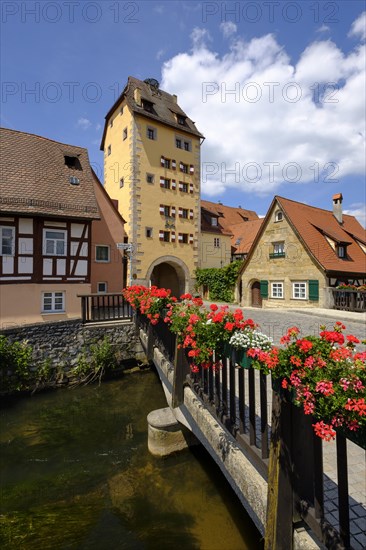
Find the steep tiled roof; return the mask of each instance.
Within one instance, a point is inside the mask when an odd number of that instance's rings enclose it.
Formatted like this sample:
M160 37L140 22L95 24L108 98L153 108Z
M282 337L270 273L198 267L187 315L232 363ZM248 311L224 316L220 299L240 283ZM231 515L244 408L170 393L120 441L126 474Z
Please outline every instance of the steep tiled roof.
M332 212L277 196L275 199L309 252L327 272L366 273L366 254L355 240L357 239L363 243L366 241L366 231L353 216L343 214L343 224L339 223ZM327 240L326 235L337 243L349 243L347 247L347 259L340 259Z
M260 229L264 219L259 219L232 225L231 227L233 235L232 240L232 246L234 247L237 254L248 254L251 247Z
M245 241L248 245L253 240L252 236L255 226L249 225L249 222L259 221L258 215L254 211L243 209L240 207L232 207L217 203L201 200L201 231L216 232L232 236L231 240L231 244L234 250L242 252L241 246L238 248L235 244L239 237L243 238L245 236ZM218 218L218 226L211 226L210 219L211 215ZM248 231L251 237L246 237Z
M1 148L0 171L0 212L12 214L43 215L84 219L99 219L99 213L94 191L92 170L90 166L87 149L57 142L37 135L1 128L0 133ZM78 178L79 184L70 183L70 177ZM65 161L70 162L76 166L70 168Z
M107 114L105 118L105 125L101 145L103 151L107 125L110 117L118 106L126 99L128 105L132 111L151 119L168 125L180 131L202 138L204 137L198 130L193 122L180 107L177 103L176 97L160 89L155 89L145 82L129 75L127 84L122 93ZM137 87L141 92L141 99L146 100L153 104L153 112L146 111L143 106L136 103L134 96L134 92ZM185 118L185 124L182 125L178 123L175 115L179 115Z

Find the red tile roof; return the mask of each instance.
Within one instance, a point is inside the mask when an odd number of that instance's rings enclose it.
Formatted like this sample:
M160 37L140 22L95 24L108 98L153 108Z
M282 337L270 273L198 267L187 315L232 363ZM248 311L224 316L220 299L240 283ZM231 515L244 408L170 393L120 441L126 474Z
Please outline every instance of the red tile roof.
M243 209L240 207L233 207L208 201L201 200L201 231L231 235L231 245L234 251L244 253L241 244L238 248L235 244L238 238L245 239L245 246L249 251L250 244L254 239L253 234L255 231L255 227L259 228L258 224L253 222L259 222L258 216L254 211ZM218 226L212 226L210 218L213 216L218 218ZM250 225L252 221L255 225Z
M231 227L233 234L232 241L232 245L235 249L235 254L248 254L251 247L261 227L263 222L263 218L259 219L232 225Z
M83 148L61 143L36 135L8 129L0 128L1 147L0 172L0 212L9 214L42 215L83 219L99 219L99 213L93 186L93 176L87 150ZM68 167L65 157L75 158L75 167ZM78 178L79 184L70 183L70 177Z
M366 274L366 255L356 240L366 243L366 231L353 216L343 214L343 224L339 223L332 212L277 196L275 199L306 248L309 252L327 272L337 272ZM348 243L346 259L339 258L336 252L326 239L326 235L336 242L336 244Z

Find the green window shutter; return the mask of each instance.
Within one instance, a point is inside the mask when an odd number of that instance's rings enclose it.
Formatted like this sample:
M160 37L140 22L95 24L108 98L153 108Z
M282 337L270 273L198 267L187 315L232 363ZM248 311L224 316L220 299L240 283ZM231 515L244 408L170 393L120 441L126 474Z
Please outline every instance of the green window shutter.
M310 280L308 281L309 289L309 300L314 301L318 301L319 299L319 281L317 280Z
M268 281L266 280L261 280L260 283L260 294L262 298L268 298Z

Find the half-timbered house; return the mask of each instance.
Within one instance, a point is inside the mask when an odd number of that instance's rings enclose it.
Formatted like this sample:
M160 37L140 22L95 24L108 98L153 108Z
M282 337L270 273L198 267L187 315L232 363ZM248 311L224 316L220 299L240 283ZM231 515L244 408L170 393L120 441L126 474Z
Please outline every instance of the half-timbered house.
M95 176L92 171L86 149L53 141L39 136L7 129L1 129L0 224L0 304L1 328L14 325L60 320L80 317L80 294L91 293L92 243L92 222L101 218L95 191ZM120 240L123 241L123 220L121 220ZM118 265L122 271L122 259Z

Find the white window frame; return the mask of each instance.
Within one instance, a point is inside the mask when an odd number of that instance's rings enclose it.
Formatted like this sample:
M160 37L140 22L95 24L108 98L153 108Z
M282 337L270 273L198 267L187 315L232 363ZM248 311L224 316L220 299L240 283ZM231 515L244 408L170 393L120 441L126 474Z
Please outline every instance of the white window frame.
M0 226L1 240L0 256L14 256L15 252L15 227L9 226ZM11 238L10 236L11 242L10 244L11 248L11 253L9 254L3 252L4 240L10 238L3 235L3 230L6 229L11 230Z
M108 289L108 283L106 282L97 282L97 293L99 294L103 294L107 293ZM98 285L105 285L105 289L104 290L100 290L100 286Z
M279 211L276 211L275 216L275 222L279 222L283 221L283 212L281 210L277 210Z
M63 257L67 255L67 230L56 228L43 228L43 256L58 256ZM60 242L64 242L64 249L63 253L57 253L57 244L54 244L54 252L47 252L47 241L52 241L55 243ZM61 233L64 235L64 239L61 239L49 237L47 239L47 233Z
M273 281L275 282L271 282L271 298L276 299L283 299L284 297L284 283L279 281Z
M211 219L211 226L217 227L218 225L218 219L214 216L212 216Z
M65 313L65 291L42 291L42 296L41 313L46 314ZM45 309L45 300L47 300L51 307L50 309ZM61 304L61 307L55 307L60 304ZM61 303L60 301L61 298Z
M301 281L293 281L292 284L292 297L293 299L302 300L306 300L307 298L307 282Z
M110 247L109 245L105 245L99 244L101 245L95 245L95 262L100 263L110 263ZM108 258L107 260L103 260L97 259L97 249L99 248L107 248L108 250Z

